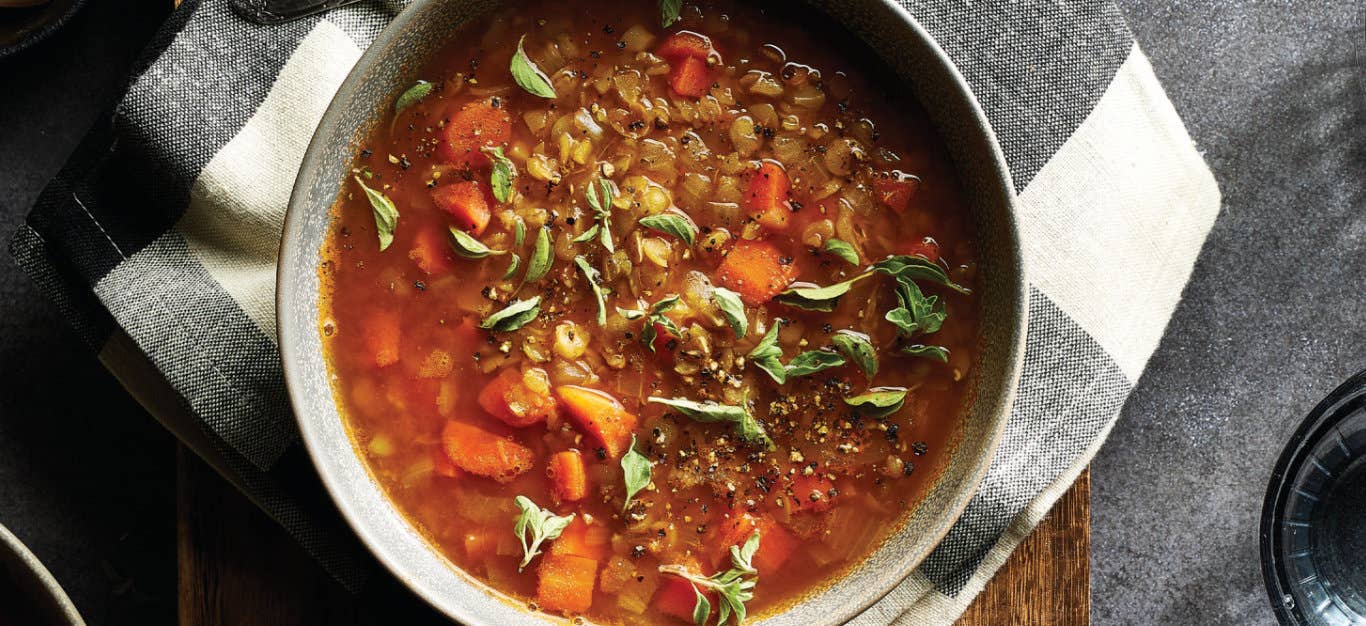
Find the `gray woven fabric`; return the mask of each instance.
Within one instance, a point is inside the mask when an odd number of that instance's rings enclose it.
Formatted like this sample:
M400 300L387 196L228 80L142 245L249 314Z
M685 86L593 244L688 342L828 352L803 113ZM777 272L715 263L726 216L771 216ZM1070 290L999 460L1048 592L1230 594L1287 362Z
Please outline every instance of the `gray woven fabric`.
M221 0L189 1L166 25L108 126L97 129L43 194L10 248L20 265L54 298L96 350L113 337L130 339L182 400L182 415L209 444L198 448L349 588L360 589L372 564L326 500L302 450L288 409L269 306L271 266L278 241L282 183L263 181L266 191L216 187L245 167L242 155L263 149L283 159L322 113L307 103L272 102L270 94L330 88L399 7L396 2L364 4L280 26L264 27L245 22ZM1107 0L1065 4L1039 0L993 3L941 0L902 0L956 62L974 90L1001 141L1021 199L1023 234L1032 283L1025 366L1019 394L993 467L960 521L915 575L857 621L864 623L951 622L1094 454L1161 334L1219 204L1218 192L1114 6ZM221 210L246 219L240 239L206 238L198 213ZM265 280L224 284L224 265ZM262 132L286 145L261 148L249 140ZM1153 238L1162 238L1162 254L1149 250ZM118 374L120 361L105 359Z

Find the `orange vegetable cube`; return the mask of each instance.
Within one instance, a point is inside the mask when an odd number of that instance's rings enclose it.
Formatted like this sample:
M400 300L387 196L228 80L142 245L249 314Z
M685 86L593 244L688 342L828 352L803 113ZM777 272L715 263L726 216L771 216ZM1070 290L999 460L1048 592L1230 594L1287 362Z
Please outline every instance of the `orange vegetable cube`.
M690 582L676 576L669 575L661 578L658 590L653 598L652 603L657 610L667 615L692 623L697 594ZM703 593L708 599L715 613L717 603L717 598L714 592L707 591Z
M374 355L376 366L383 368L398 362L401 331L400 324L400 318L398 312L389 310L381 310L372 314L362 331L368 351Z
M470 473L491 478L500 482L506 482L531 469L534 464L534 453L528 448L510 439L493 433L474 425L452 420L446 423L441 436L442 446L450 460L459 468Z
M490 205L490 190L481 185L478 181L462 181L432 189L431 196L435 205L451 217L457 227L475 236L482 235L492 216ZM445 248L449 249L450 244L446 244Z
M555 400L550 394L548 375L541 368L533 368L523 372L513 369L504 369L480 391L477 401L481 407L491 415L514 427L523 427L545 421L556 408ZM529 385L528 381L535 383L536 389Z
M564 530L558 538L551 542L549 550L551 554L569 554L601 561L607 556L610 549L611 529L605 524L598 522L588 524L580 514Z
M536 601L541 609L569 614L583 613L591 607L596 578L598 562L592 559L569 554L545 554L538 568L538 580Z
M686 57L675 63L670 73L670 85L674 92L683 96L699 98L708 94L713 82L706 61L692 57Z
M745 197L746 207L758 223L773 230L785 230L791 223L792 207L789 197L791 186L789 178L782 166L773 161L764 161L756 172L751 175Z
M455 259L450 245L447 241L449 234L442 230L434 228L425 228L415 233L413 246L408 253L408 257L413 260L420 270L429 276L446 274L455 268Z
M434 464L433 472L437 475L448 478L459 478L464 476L464 472L457 467L455 465L442 447L436 447L433 454Z
M554 494L561 502L572 502L581 500L587 495L587 478L583 456L577 450L568 450L553 454L548 462L547 473L551 480Z
M895 211L904 212L908 207L910 201L920 187L920 180L914 177L897 175L889 177L879 177L873 181L874 192L879 201Z
M704 61L715 51L711 41L708 37L692 31L680 31L663 41L656 51L657 55L671 62L675 62L681 59L692 58Z
M480 151L482 147L506 145L511 139L512 121L505 107L500 104L495 106L496 99L491 98L467 104L454 114L442 129L443 139L438 146L437 152L439 157L457 167L480 168L490 165L489 157Z
M791 480L791 497L794 511L805 511L820 512L828 510L832 505L832 497L830 493L834 486L830 480L817 474L807 475L799 474Z
M612 458L619 458L630 445L631 436L637 425L637 417L627 411L621 403L607 393L589 388L571 385L556 387L556 393L566 409L570 420L576 428L597 440Z
M789 257L785 257L777 247L767 242L742 240L737 242L719 266L717 272L717 280L721 285L737 292L746 304L756 306L763 304L784 290L796 278L796 269Z
M760 535L760 545L751 562L762 576L776 574L794 553L800 545L800 541L791 533L769 518L763 518L758 523Z

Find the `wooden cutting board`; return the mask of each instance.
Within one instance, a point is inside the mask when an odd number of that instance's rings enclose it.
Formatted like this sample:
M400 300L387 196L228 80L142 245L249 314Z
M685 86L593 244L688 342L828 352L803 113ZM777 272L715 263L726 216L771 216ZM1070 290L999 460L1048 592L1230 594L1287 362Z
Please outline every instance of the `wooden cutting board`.
M178 462L179 623L183 626L236 626L242 624L335 624L442 623L428 613L420 601L403 591L380 583L378 592L353 597L336 584L277 526L188 449L181 447ZM1082 626L1089 623L1089 474L1087 470L1015 552L966 612L958 624L971 626L1030 625Z

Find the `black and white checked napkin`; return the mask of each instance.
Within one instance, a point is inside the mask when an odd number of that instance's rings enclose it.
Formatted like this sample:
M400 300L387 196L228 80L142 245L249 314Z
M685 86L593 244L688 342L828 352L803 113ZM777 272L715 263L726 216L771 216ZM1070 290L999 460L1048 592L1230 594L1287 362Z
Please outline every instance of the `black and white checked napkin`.
M190 0L163 26L110 122L97 128L43 194L10 246L20 265L57 303L107 366L157 418L248 495L349 588L359 589L374 565L331 507L301 448L287 402L275 338L274 298L275 258L284 211L303 152L325 107L359 55L403 3L375 1L282 25L261 27L241 19L224 0ZM971 84L999 138L1017 186L1024 250L1030 277L1030 317L1022 382L1004 438L984 484L938 549L897 589L854 621L861 624L948 623L954 620L1094 456L1160 338L1221 203L1215 182L1111 0L1047 1L900 0L937 39Z

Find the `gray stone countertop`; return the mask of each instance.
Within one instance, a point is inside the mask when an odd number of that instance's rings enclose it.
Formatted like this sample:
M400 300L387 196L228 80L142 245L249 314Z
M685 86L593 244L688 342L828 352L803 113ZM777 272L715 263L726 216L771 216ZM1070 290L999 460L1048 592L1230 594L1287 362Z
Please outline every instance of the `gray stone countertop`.
M1093 617L1096 623L1274 624L1261 581L1257 542L1261 501L1274 459L1300 419L1326 393L1366 364L1366 6L1356 2L1251 2L1118 0L1140 43L1220 183L1225 203L1165 336L1093 469ZM0 518L47 563L92 624L170 623L176 609L174 443L120 388L57 317L55 310L10 261L0 261ZM152 2L94 2L54 38L0 64L0 231L6 238L98 113L118 96L124 74L167 10Z

